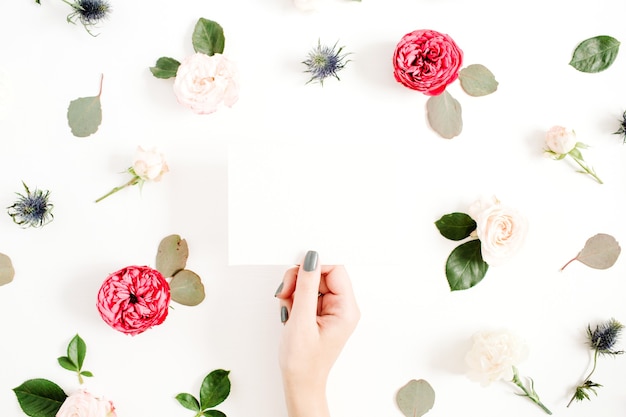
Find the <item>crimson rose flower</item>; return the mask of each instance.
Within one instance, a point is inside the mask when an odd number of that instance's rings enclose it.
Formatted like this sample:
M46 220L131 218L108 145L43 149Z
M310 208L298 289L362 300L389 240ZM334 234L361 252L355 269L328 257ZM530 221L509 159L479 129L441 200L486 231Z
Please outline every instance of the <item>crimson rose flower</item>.
M129 266L109 275L100 288L97 299L97 307L103 320L114 329L126 334L137 335L154 326L162 323L167 316L170 298L170 289L168 283L159 271L146 266Z
M458 78L458 72L462 64L463 53L449 35L432 30L417 30L405 35L397 45L393 56L394 74L396 80L405 86L431 96L440 95L447 86Z

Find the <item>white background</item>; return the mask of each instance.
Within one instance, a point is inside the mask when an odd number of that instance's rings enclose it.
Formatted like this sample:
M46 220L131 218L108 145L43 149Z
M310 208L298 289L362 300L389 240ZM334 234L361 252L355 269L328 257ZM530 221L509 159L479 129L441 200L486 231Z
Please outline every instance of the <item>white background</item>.
M22 416L12 389L28 378L44 377L55 381L69 393L78 387L75 377L55 364L73 335L79 333L89 345L85 368L96 374L85 386L114 400L119 416L190 416L173 398L179 392L196 393L205 374L218 367L231 370L232 394L219 408L230 416L285 416L276 349L281 327L274 293L286 268L308 249L319 249L322 262L345 262L352 278L363 318L332 372L328 393L333 416L401 416L394 402L395 391L411 379L427 378L438 395L431 415L526 416L543 412L504 382L484 388L466 378L463 359L475 331L506 328L526 339L531 352L520 368L522 375L533 377L539 394L555 416L623 415L626 410L626 358L600 358L594 380L604 385L592 401L564 407L590 365L590 351L585 345L586 326L613 317L626 323L624 259L603 272L575 263L559 273L558 269L582 248L587 238L601 232L625 240L626 147L614 132L626 104L623 55L603 74L582 74L567 65L577 42L604 33L625 41L623 22L626 5L618 0L504 3L495 1L328 0L318 13L301 13L287 0L200 1L115 1L110 19L99 26L97 39L65 21L70 8L59 0L14 0L0 5L0 32L2 43L0 113L0 206L11 206L22 183L51 191L55 220L41 229L19 229L7 215L0 217L0 252L10 255L17 271L14 282L0 288L0 416ZM174 232L187 239L190 247L188 266L203 278L208 298L194 309L176 305L163 324L134 338L115 332L101 320L94 305L97 290L107 274L128 265L153 265L159 240ZM427 28L450 34L464 51L465 62L487 65L500 83L497 93L483 98L468 97L455 82L448 90L463 105L464 133L452 140L441 139L426 126L425 97L394 82L391 64L392 49L406 32ZM450 293L443 266L455 243L441 237L432 223L446 212L464 211L476 198L492 194L528 215L531 230L521 254L504 265L491 268L483 282L469 291ZM226 52L241 70L240 102L211 115L198 116L175 102L170 81L153 78L148 69L161 55L181 59L192 53L191 32L200 16L220 22L226 32ZM589 148L583 154L605 182L604 186L576 173L571 165L542 157L543 133L555 123L573 127ZM125 190L95 205L94 199L124 182L136 145L158 145L166 154L171 170L161 183ZM317 41L345 45L351 60L338 80L330 79L322 86L308 84L301 62ZM104 73L103 122L97 134L82 140L71 135L65 115L70 100L96 94L100 75ZM339 200L343 217L356 202L339 187L351 182L360 193L374 183L366 213L376 213L359 233L334 235L337 216L323 204L327 195ZM257 149L270 167L286 158L284 179L279 168L263 171L250 155ZM325 151L334 152L330 171L320 160L318 176L310 172ZM273 207L295 207L281 212L284 222L275 221ZM267 190L267 196L245 182L246 175ZM311 232L329 228L327 242ZM295 240L286 239L295 227L302 231ZM266 215L267 221L242 222ZM382 158L368 163L379 149Z

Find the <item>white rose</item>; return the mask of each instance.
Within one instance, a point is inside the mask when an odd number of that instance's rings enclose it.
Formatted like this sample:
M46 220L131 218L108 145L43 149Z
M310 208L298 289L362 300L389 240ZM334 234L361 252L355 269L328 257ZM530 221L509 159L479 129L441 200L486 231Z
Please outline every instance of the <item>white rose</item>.
M221 103L229 107L235 104L238 99L239 86L238 81L238 73L235 65L221 54L207 55L203 53L196 53L182 61L177 71L173 88L178 102L199 114L208 114L216 111Z
M96 397L87 391L83 390L79 390L66 398L56 415L56 417L117 417L114 406L112 402L101 397Z
M133 163L132 169L135 174L143 180L161 181L160 180L163 174L167 173L169 169L162 153L155 148L146 150L141 147L138 147Z
M483 260L491 266L498 264L514 255L521 247L526 237L528 229L527 219L516 210L502 205L495 197L479 200L470 206L469 215L477 224L476 234L481 243L481 252Z
M467 375L471 379L481 383L481 385L486 386L495 381L501 380L508 381L512 381L514 373L513 367L516 366L526 358L528 354L528 349L523 341L508 331L500 331L498 332L478 332L473 337L473 345L470 351L466 354L465 359L469 369Z
M560 126L554 126L547 131L545 139L546 144L549 150L557 154L562 155L569 153L575 147L577 142L574 130Z

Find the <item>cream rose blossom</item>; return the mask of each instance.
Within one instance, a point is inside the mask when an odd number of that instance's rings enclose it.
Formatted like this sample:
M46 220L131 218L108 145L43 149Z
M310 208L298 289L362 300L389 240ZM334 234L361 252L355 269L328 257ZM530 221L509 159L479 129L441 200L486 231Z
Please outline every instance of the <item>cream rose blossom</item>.
M566 154L576 147L577 142L576 135L573 129L568 128L561 126L554 126L547 131L545 139L547 148L556 154L561 155Z
M481 243L481 252L484 261L491 266L499 264L514 255L522 246L527 234L528 226L527 219L515 209L502 205L496 197L482 198L470 206L469 211L469 215L477 224L476 232L477 236Z
M56 417L117 417L113 403L105 398L97 397L85 390L78 390L66 398L56 415Z
M203 53L195 53L181 62L176 75L173 88L178 102L199 114L207 114L215 112L221 103L229 107L233 106L238 99L239 84L238 79L238 74L235 64L221 54L217 53L211 56Z
M501 331L497 332L478 332L473 337L473 345L470 351L466 355L465 360L468 367L468 377L473 380L479 382L484 386L487 386L493 382L500 380L509 381L513 380L514 372L513 367L516 366L526 358L528 354L528 350L523 341L513 334L507 331Z
M169 172L169 168L165 160L164 156L157 148L145 149L140 146L137 148L132 167L133 172L144 181L160 181L162 177L165 173Z

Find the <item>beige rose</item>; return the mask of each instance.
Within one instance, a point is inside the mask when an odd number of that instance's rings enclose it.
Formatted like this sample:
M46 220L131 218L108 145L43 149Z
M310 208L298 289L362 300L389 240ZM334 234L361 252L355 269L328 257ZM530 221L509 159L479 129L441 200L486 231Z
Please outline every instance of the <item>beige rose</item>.
M97 397L85 390L79 390L66 398L56 415L56 417L117 417L114 406L112 402L101 397Z
M237 69L235 65L223 55L217 53L211 56L201 53L196 53L182 61L177 71L173 88L178 102L199 114L207 114L215 112L221 103L229 107L235 104L238 99L239 86Z
M508 381L512 381L514 373L513 367L516 366L526 358L528 354L528 349L524 342L513 334L507 331L498 331L494 332L479 332L473 335L473 345L470 351L466 354L465 359L469 369L467 375L470 379L481 383L481 385L486 386L495 381L501 380Z
M506 206L501 205L500 201L494 197L481 199L472 204L469 210L469 215L474 219L477 224L476 234L481 243L481 251L483 260L491 266L499 264L514 255L521 247L526 237L528 228L527 219L516 210Z
M575 148L577 142L574 130L560 126L554 126L547 131L545 139L546 144L549 150L559 155L563 155L568 153Z
M132 167L133 172L140 178L145 181L160 181L163 175L169 171L169 168L164 158L164 155L155 148L152 148L147 150L139 146L135 155Z

